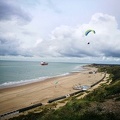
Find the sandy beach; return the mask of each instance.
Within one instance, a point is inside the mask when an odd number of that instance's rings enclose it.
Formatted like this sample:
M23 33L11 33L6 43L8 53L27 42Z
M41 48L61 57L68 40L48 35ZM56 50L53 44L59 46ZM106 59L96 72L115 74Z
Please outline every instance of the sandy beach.
M83 85L91 85L99 80L105 75L101 73L89 74L90 71L96 71L97 69L98 68L88 67L84 67L86 68L82 71L70 74L70 75L58 77L50 78L40 82L37 82L25 85L15 87L0 89L0 114L2 114L13 111L38 103L46 104L48 101L48 100L65 95L75 92L76 90L73 89L73 86L76 85L80 84Z

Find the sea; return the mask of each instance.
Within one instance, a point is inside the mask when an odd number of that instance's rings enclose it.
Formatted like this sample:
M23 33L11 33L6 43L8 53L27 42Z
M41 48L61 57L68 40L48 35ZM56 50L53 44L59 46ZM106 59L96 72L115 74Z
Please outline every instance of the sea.
M40 62L36 61L14 61L0 60L0 88L3 88L17 86L22 85L39 81L46 80L48 78L56 77L59 76L63 76L68 75L73 72L78 72L82 70L83 69L82 65L83 66L87 64L79 63L61 62L48 62L48 65L43 65L45 66L40 65Z

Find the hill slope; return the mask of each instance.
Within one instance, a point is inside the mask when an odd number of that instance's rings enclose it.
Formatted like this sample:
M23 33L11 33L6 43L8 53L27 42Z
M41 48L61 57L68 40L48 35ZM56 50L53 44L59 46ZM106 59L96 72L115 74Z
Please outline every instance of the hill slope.
M43 108L42 111L35 113L36 112L32 112L26 115L22 115L18 117L10 119L11 120L51 120L116 120L120 119L120 66L116 65L101 65L93 64L92 66L100 68L98 70L101 72L106 72L111 75L110 76L108 80L112 80L108 86L108 84L104 84L102 85L98 88L91 92L86 96L82 99L77 99L77 97L73 97L68 101L66 105L56 110L52 108L53 109L48 109L51 107L47 107L49 106Z

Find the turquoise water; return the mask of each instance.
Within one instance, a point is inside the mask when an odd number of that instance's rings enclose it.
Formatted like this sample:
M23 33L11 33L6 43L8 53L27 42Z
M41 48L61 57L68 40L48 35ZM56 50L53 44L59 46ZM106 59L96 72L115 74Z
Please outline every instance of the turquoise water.
M65 63L55 62L51 62L47 65L46 66L42 66L41 67L40 62L23 61L0 61L0 88L2 87L6 87L19 85L37 81L44 80L47 78L49 78L57 76L61 76L66 75L72 72L80 71L81 70L83 65L85 65L86 64L76 63Z

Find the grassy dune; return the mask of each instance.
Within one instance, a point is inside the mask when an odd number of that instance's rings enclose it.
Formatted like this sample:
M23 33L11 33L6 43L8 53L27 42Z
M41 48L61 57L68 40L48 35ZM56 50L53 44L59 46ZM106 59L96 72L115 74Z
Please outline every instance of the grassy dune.
M99 87L88 94L88 95L81 99L77 99L78 96L76 96L69 98L67 104L64 106L57 109L55 109L55 103L50 105L41 107L31 112L26 115L22 115L18 117L12 118L9 120L119 120L120 118L120 66L116 65L100 65L94 64L90 66L98 67L99 68L98 71L101 72L106 72L110 75L107 82L110 82L110 84L103 84Z

